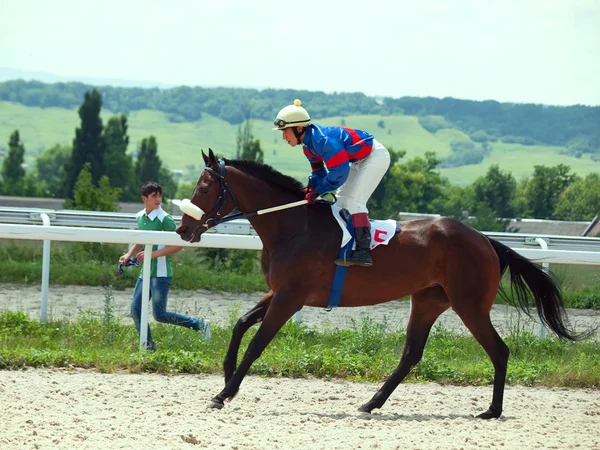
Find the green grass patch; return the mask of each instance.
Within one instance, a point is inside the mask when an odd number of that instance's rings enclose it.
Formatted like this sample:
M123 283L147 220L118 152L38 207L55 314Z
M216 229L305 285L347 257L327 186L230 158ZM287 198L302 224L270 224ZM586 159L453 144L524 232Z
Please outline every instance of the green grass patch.
M193 331L179 327L161 324L153 325L153 336L159 349L153 353L139 354L134 326L122 324L113 317L108 306L102 313L83 312L73 320L44 324L27 318L24 313L6 311L0 314L0 369L20 369L24 367L75 367L92 368L105 372L118 371L168 373L222 373L222 363L232 331L232 323L224 327L213 326L213 338L207 344ZM337 378L355 381L380 382L388 377L397 366L406 338L405 331L387 333L384 326L367 318L347 330L313 330L289 321L252 367L249 373L262 376ZM542 340L528 333L517 332L505 339L511 350L507 378L508 384L600 388L600 343L596 341L573 344L551 339ZM421 362L412 371L406 381L433 382L462 385L485 385L493 383L493 366L484 351L470 335L460 335L436 328L431 334ZM256 331L253 327L243 339L240 357Z

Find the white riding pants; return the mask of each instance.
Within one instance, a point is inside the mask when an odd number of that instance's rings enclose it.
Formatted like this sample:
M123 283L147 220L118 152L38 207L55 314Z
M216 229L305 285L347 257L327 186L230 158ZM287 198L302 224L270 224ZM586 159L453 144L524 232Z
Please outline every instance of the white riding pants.
M346 181L338 190L337 195L337 205L348 210L351 214L362 213L368 213L367 202L389 168L390 162L390 156L388 150L380 143L376 140L373 140L373 148L370 155L358 162L350 163L350 172Z

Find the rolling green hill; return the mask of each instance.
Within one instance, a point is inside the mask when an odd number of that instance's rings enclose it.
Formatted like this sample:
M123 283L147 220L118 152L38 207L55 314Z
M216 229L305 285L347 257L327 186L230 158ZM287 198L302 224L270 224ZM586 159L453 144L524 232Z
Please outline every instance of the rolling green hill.
M164 112L152 110L131 111L128 116L130 143L129 151L134 153L142 138L152 135L156 136L162 161L171 169L184 170L184 180L193 180L198 176L202 161L200 150L210 148L227 157L234 157L237 126L217 117L204 113L200 121L173 123ZM428 151L433 151L440 157L446 157L452 153L450 142L458 140L470 141L470 137L459 129L447 128L431 133L420 126L417 116L401 115L353 115L345 117L330 117L317 122L326 125L344 125L370 131L383 144L396 150L407 150L406 158L421 156ZM67 145L72 143L75 128L79 125L79 117L75 109L33 107L15 103L0 101L0 149L6 150L10 134L13 130L18 129L26 150L26 162L30 164L46 149L57 143ZM490 142L492 151L480 164L439 169L454 184L463 185L470 184L479 176L483 175L491 164L499 164L502 169L510 171L518 179L532 174L534 165L554 166L560 163L569 165L573 172L582 175L600 171L600 162L593 162L586 153L579 158L559 154L565 147L544 145L528 146L499 142ZM272 126L269 121L255 120L253 130L255 137L260 139L265 155L265 162L279 170L302 180L310 173L309 165L300 148L291 148L281 140L281 133L271 130ZM105 124L112 113L104 108L102 115Z

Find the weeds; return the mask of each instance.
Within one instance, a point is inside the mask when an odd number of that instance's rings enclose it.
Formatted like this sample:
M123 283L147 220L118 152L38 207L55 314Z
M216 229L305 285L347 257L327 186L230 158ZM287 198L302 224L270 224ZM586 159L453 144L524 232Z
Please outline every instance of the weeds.
M18 369L24 367L76 367L93 368L105 372L124 370L135 372L181 373L221 373L223 360L232 330L232 324L223 328L213 325L213 339L207 344L193 330L162 324L153 324L153 334L158 346L157 352L140 354L137 350L138 337L133 326L121 324L112 314L110 289L107 288L105 309L102 313L82 312L72 320L44 324L27 318L23 313L6 311L0 314L0 369ZM380 382L388 377L398 365L406 337L404 331L386 333L383 326L366 317L350 330L335 329L324 331L309 329L297 323L288 322L251 368L250 373L265 376L340 378L358 381ZM599 341L567 343L552 339L541 340L532 334L520 331L509 335L505 341L511 350L506 381L511 384L585 387L600 388ZM407 377L407 381L430 381L455 384L490 384L493 380L494 369L487 355L472 336L453 333L436 327L431 333L422 358ZM240 352L244 351L255 332L252 328L244 338Z

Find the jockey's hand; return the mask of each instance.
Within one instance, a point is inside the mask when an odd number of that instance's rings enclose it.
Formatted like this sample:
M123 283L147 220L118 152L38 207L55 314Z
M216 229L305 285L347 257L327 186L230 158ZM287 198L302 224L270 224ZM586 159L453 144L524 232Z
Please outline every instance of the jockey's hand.
M308 187L307 192L304 198L308 201L309 205L313 203L318 199L319 195L316 190L312 187Z

